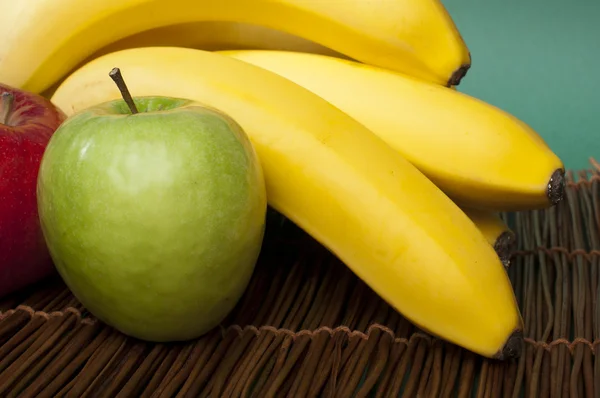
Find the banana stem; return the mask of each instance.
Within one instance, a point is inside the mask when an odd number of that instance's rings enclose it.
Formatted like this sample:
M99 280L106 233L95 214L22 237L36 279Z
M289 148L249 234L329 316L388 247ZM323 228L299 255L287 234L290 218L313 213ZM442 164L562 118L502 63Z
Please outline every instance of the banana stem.
M129 108L132 114L137 114L138 112L137 108L128 89L120 71L120 69L115 67L109 73L109 75L113 80L117 86L122 96Z
M1 100L0 102L2 106L0 113L0 124L8 124L8 121L11 114L14 102L14 97L12 93L8 92L3 92L1 96Z

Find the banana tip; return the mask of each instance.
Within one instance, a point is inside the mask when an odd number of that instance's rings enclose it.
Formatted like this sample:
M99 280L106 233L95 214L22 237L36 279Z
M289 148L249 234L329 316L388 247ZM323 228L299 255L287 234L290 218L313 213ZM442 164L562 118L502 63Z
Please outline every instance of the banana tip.
M565 173L564 169L556 169L553 173L548 183L547 188L547 196L552 206L559 203L563 199L565 187Z
M497 239L494 245L494 248L500 259L503 265L507 268L510 266L510 261L515 248L516 240L515 234L511 231L504 231Z
M504 360L517 359L520 357L523 349L524 340L523 339L523 333L520 329L514 331L509 337L502 348L498 352L494 357L494 359L502 361Z
M471 66L471 65L470 61L469 63L462 64L451 76L447 83L448 87L454 86L458 86L463 78L465 77L467 73Z

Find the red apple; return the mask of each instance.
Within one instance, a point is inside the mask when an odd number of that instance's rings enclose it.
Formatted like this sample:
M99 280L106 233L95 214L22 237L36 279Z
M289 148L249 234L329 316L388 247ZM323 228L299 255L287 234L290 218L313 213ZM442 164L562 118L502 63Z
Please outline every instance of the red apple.
M8 294L51 274L54 270L40 227L37 209L36 186L40 162L48 142L56 129L66 117L64 113L45 98L37 94L0 84L0 297Z

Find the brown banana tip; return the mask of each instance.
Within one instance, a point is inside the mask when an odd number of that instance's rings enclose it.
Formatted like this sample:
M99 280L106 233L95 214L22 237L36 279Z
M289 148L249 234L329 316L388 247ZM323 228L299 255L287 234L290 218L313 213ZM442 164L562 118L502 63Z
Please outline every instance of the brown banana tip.
M510 261L513 253L516 246L516 237L513 231L504 231L497 239L494 245L494 248L500 259L504 267L508 268L510 265Z
M563 199L565 188L565 173L564 169L556 169L553 173L548 183L546 195L552 205L556 205Z
M458 86L462 80L466 75L471 66L470 62L462 65L453 73L447 83L448 87L454 86Z
M498 352L493 358L501 361L513 359L518 359L521 355L523 348L524 341L523 337L523 333L520 329L514 331L509 337L502 348Z

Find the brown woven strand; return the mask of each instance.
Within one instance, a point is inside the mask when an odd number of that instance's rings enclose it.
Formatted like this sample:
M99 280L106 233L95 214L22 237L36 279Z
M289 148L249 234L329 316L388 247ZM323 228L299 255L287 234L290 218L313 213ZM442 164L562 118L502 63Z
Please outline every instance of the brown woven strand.
M600 166L592 162L593 170L569 173L565 200L556 208L502 215L518 235L518 247L508 271L524 316L526 349L519 361L492 362L421 332L392 309L333 256L302 233L267 238L255 274L242 300L222 325L194 342L171 344L153 344L129 338L98 322L76 301L57 275L0 301L0 397L310 397L489 397L493 398L540 397L600 398Z

